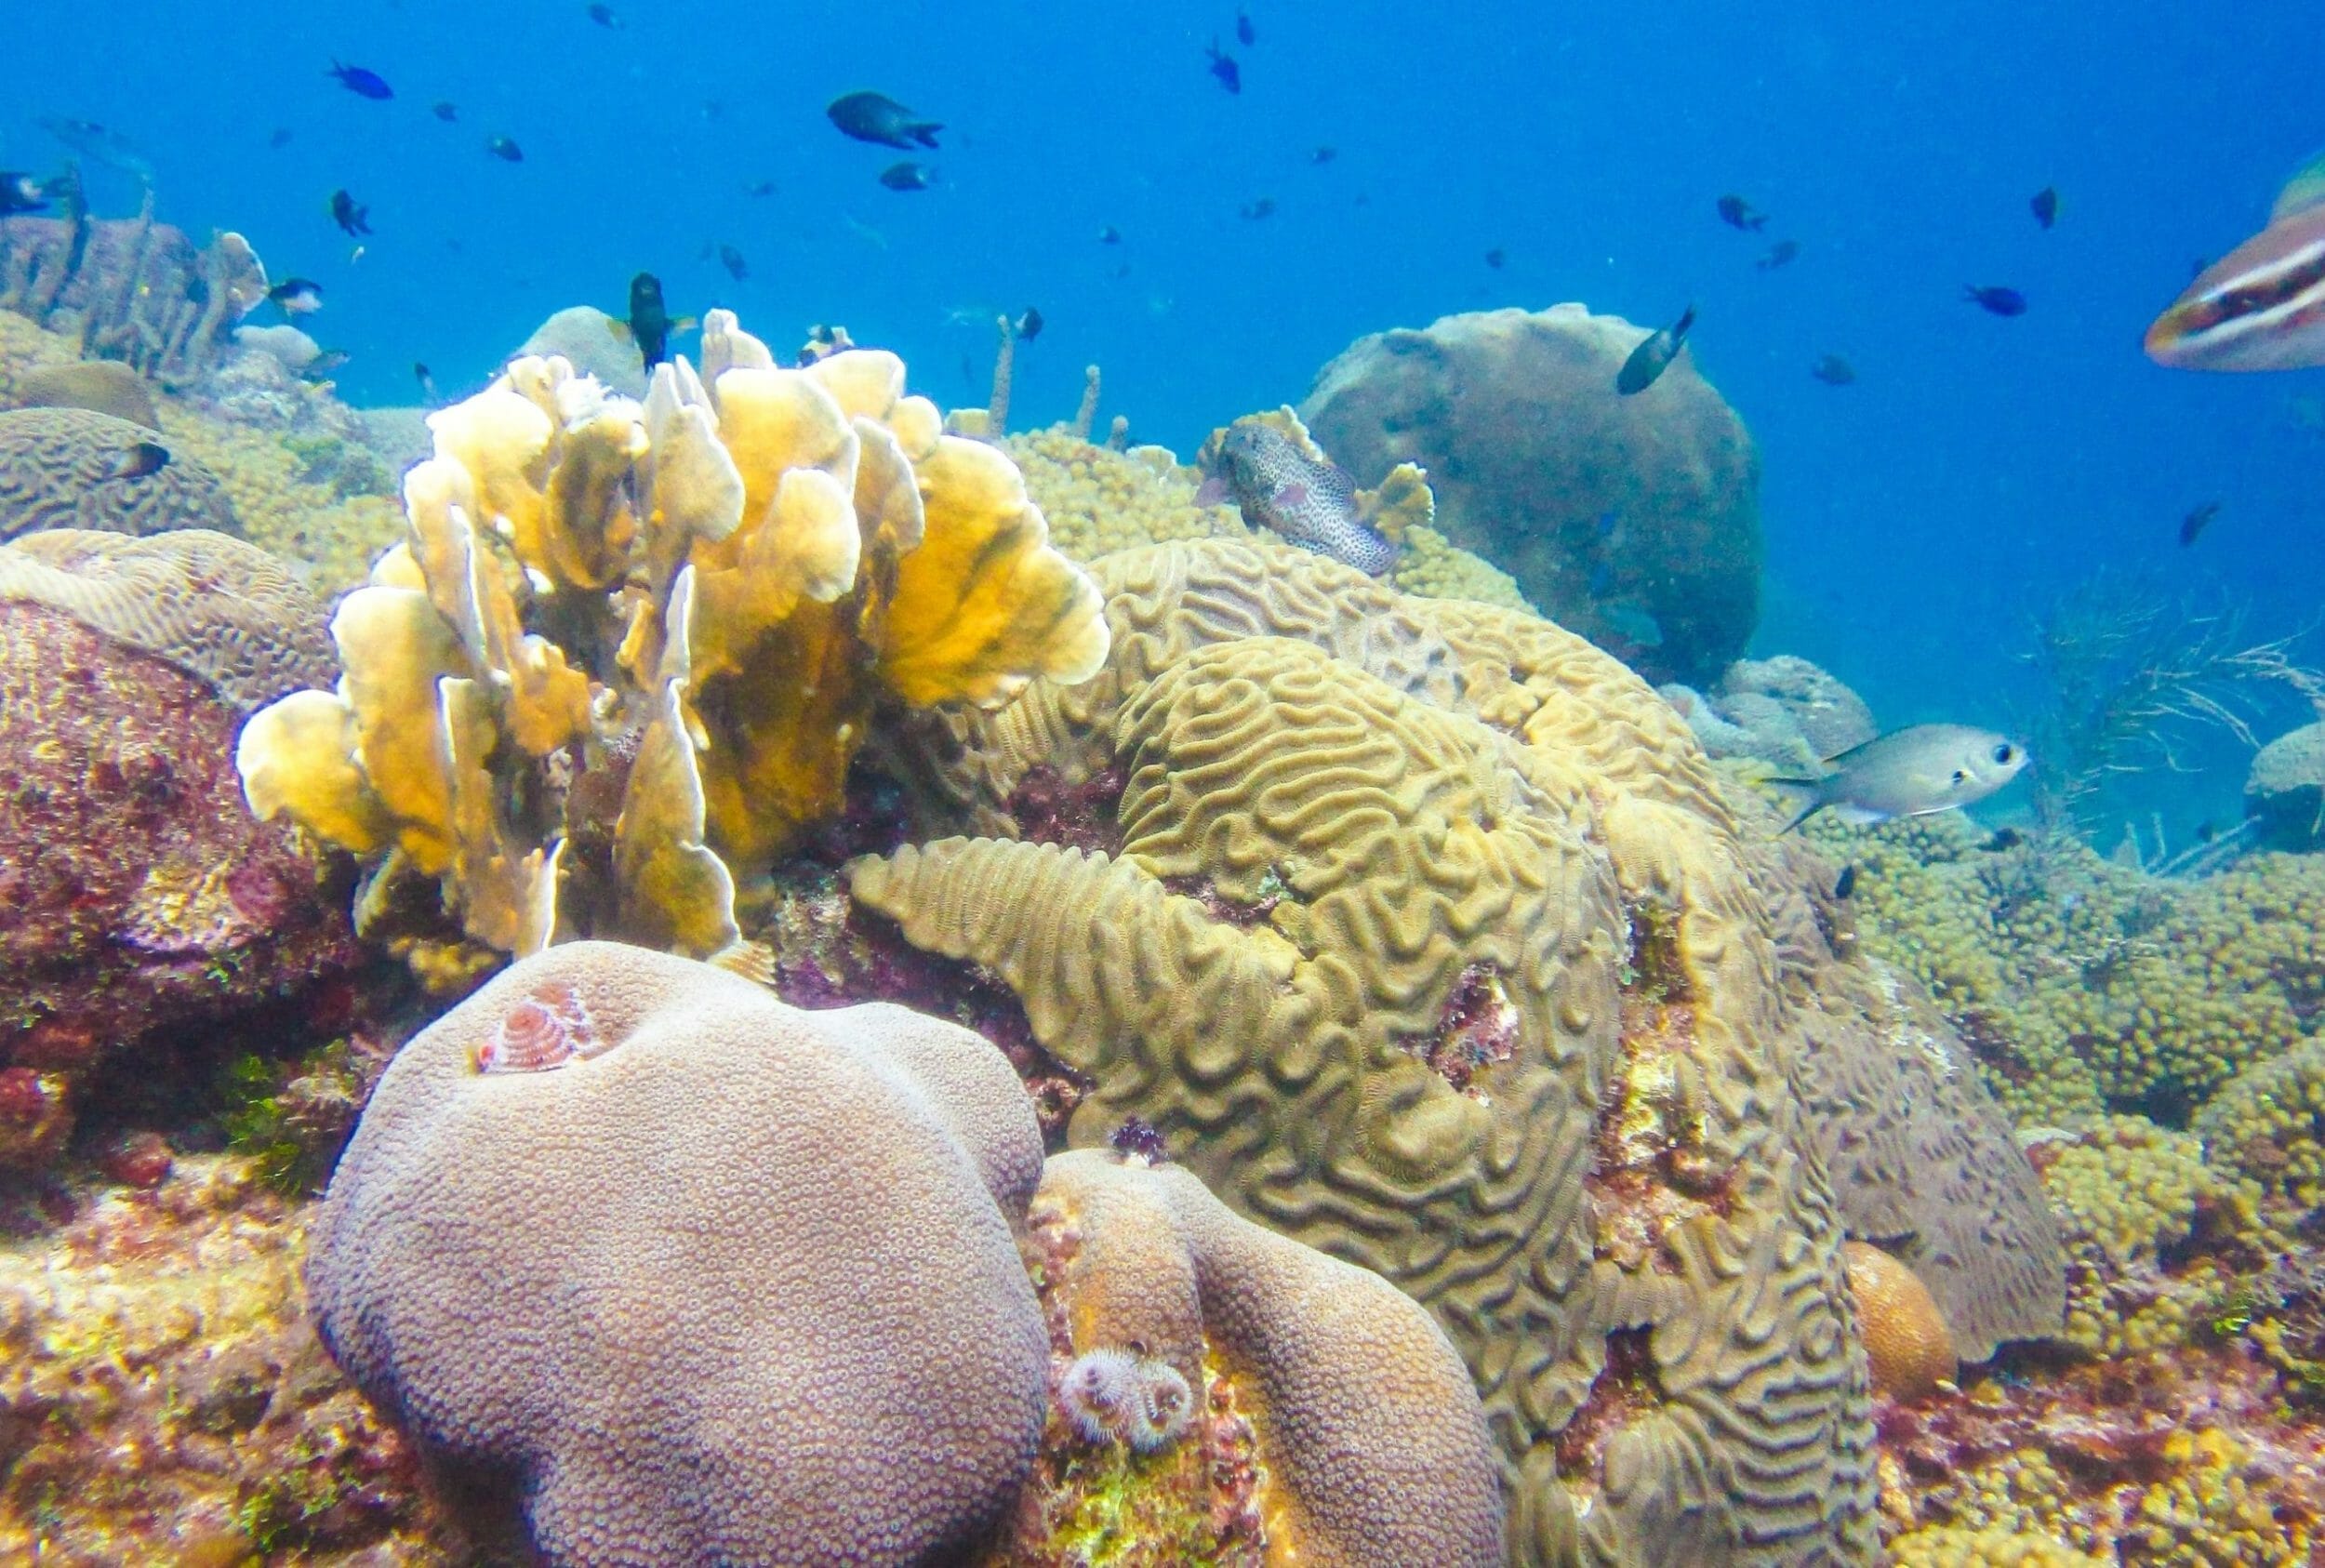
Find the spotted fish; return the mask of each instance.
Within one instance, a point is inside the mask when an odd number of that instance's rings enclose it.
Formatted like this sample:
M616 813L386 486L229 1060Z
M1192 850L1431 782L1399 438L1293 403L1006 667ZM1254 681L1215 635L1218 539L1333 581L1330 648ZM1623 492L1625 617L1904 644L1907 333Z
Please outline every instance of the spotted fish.
M1248 525L1271 528L1291 541L1376 577L1389 571L1398 558L1397 545L1360 517L1352 478L1337 466L1309 458L1283 434L1267 425L1252 422L1230 427L1218 453L1228 487Z

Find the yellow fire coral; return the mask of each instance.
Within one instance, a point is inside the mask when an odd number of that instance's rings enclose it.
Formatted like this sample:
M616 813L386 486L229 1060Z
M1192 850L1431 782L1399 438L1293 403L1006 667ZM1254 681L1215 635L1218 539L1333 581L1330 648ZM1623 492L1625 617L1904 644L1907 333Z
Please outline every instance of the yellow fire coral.
M518 955L597 926L701 956L736 940L735 900L811 827L841 810L848 767L884 704L1000 703L1036 676L1070 684L1088 678L1106 658L1109 637L1094 585L1055 549L1014 465L992 447L944 434L935 406L905 392L905 365L884 351L841 351L804 369L786 369L725 311L705 322L701 376L684 361L658 367L644 403L614 394L559 358L520 358L485 392L431 417L436 454L405 476L405 536L341 606L333 628L346 672L337 692L299 692L253 717L238 758L253 810L288 815L324 838L441 882L445 904L476 944ZM585 802L618 803L604 887L562 861L572 819Z

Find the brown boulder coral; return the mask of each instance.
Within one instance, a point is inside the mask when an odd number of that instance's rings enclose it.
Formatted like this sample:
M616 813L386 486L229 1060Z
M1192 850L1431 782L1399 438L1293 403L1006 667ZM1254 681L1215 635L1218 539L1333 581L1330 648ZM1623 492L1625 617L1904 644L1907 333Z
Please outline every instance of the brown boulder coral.
M1757 619L1761 548L1757 503L1758 457L1741 420L1683 354L1645 396L1614 397L1614 376L1646 331L1568 303L1539 313L1512 309L1444 317L1424 330L1399 329L1361 339L1323 368L1299 411L1319 442L1362 482L1375 482L1403 461L1420 464L1436 497L1436 525L1455 542L1507 568L1534 605L1659 679L1707 683L1742 651Z
M73 1089L106 1051L131 1044L162 1023L178 1030L235 1016L347 966L354 957L338 891L320 886L324 869L282 830L254 822L243 808L232 760L234 735L249 707L330 672L318 605L270 557L239 540L198 530L142 539L60 529L0 547L0 1166L36 1167L53 1156L69 1128Z
M1343 567L1267 543L1210 543L1127 551L1101 563L1116 653L1100 675L1070 692L1037 683L1016 704L932 740L918 781L926 811L992 836L924 844L850 867L855 895L919 946L984 964L1019 993L1036 1038L1092 1084L1069 1130L1085 1147L1134 1114L1233 1208L1294 1238L1375 1269L1433 1309L1471 1368L1505 1459L1516 1561L1783 1562L1870 1554L1873 1535L1870 1401L1838 1253L1844 1229L1794 1082L1814 963L1838 962L1789 934L1815 917L1770 855L1747 851L1680 717L1615 661L1546 621L1482 606L1406 600ZM1109 781L1120 797L1083 847L1012 842L1015 805ZM1904 1039L1865 1029L1866 1050L1906 1049Z
M1329 1568L1391 1562L1402 1568L1487 1568L1503 1561L1501 1503L1485 1421L1462 1362L1428 1314L1375 1275L1317 1253L1236 1216L1186 1171L1094 1149L1052 1158L1031 1207L1027 1254L1051 1319L1057 1403L1035 1483L1020 1501L1012 1535L989 1560L1016 1568L1087 1561L1093 1536L1129 1513L1149 1561L1304 1562ZM1163 1417L1117 1431L1109 1411L1138 1399L1142 1375L1161 1389Z
M243 531L219 479L198 461L179 453L158 471L132 478L118 477L133 448L154 439L153 431L110 415L81 408L42 407L0 412L0 541L48 528L73 527L143 536L184 528L204 528L238 536Z
M520 1508L535 1547L549 1562L923 1563L966 1548L1004 1511L1031 1464L1043 1416L1048 1338L1012 1233L1041 1175L1035 1116L1003 1056L969 1031L883 1003L813 1015L788 1008L749 980L639 948L577 942L512 966L405 1046L380 1083L337 1172L315 1229L307 1282L324 1341L358 1386L397 1416L480 1524Z
M112 360L93 360L38 367L19 378L14 390L16 406L78 408L104 414L157 432L160 428L151 392L144 379L126 365Z

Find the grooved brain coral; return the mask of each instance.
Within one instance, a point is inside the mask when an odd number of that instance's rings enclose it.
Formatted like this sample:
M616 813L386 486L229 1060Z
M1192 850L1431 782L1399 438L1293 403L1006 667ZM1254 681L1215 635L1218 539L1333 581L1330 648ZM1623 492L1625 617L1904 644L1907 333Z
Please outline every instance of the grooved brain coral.
M1140 1538L1180 1540L1188 1555L1154 1562L1211 1561L1223 1545L1257 1548L1252 1559L1339 1568L1392 1563L1401 1568L1491 1568L1503 1561L1502 1506L1486 1423L1462 1362L1428 1314L1375 1275L1327 1256L1236 1216L1186 1171L1082 1149L1051 1159L1030 1211L1028 1249L1052 1317L1054 1355L1066 1377L1088 1357L1133 1348L1184 1377L1203 1417L1171 1454L1126 1462L1121 1479L1101 1463L1047 1464L1038 1472L1032 1519L994 1560L1016 1568L1083 1561L1094 1516L1113 1517L1092 1495L1112 1482L1120 1503L1153 1494ZM1175 1491L1192 1529L1160 1528ZM1229 1457L1248 1428L1249 1454Z
M1015 705L937 737L918 780L930 811L990 836L927 844L849 868L857 899L895 919L912 944L988 965L1020 995L1036 1037L1094 1083L1069 1129L1086 1147L1135 1114L1230 1206L1294 1238L1375 1269L1433 1309L1470 1366L1504 1457L1518 1562L1798 1562L1873 1554L1870 1402L1839 1259L1843 1217L1817 1164L1794 1083L1806 947L1778 943L1776 909L1680 717L1616 662L1546 621L1481 606L1405 599L1345 567L1273 544L1209 542L1122 552L1100 563L1114 647L1108 668L1078 689L1036 683ZM1042 774L1120 787L1108 853L1012 839L1011 796ZM2007 1222L1970 1255L1964 1268L1995 1269ZM1864 1050L1920 1048L1897 1033L1866 1028Z
M126 479L117 475L131 448L153 439L153 432L129 421L85 409L54 407L0 411L0 541L46 528L74 527L142 536L193 526L238 535L243 531L219 479L199 462L180 453L155 472Z
M578 942L513 966L405 1047L381 1081L334 1178L314 1232L308 1289L326 1344L359 1387L396 1415L446 1476L488 1474L508 1486L469 1486L464 1502L481 1523L519 1503L537 1548L552 1563L759 1562L910 1564L952 1560L998 1518L1029 1469L1043 1418L1048 1335L1012 1235L1042 1171L1033 1111L1001 1054L968 1031L885 1004L802 1014L736 976L640 949Z
M63 612L110 639L169 661L207 682L230 703L246 712L285 693L334 679L337 662L325 631L322 605L273 556L239 539L201 528L140 538L93 530L54 529L24 537L0 548L0 600L27 600Z

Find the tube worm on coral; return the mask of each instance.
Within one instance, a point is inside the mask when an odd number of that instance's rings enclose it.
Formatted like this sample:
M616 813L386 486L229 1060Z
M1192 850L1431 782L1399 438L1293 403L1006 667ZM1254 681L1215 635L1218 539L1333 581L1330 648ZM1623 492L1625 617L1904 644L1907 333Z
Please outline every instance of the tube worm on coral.
M1075 437L1085 442L1089 440L1093 430L1100 393L1100 367L1094 364L1085 368L1085 385L1072 427Z
M986 438L997 440L1006 432L1006 422L1009 406L1016 331L1013 321L1005 314L996 318L1000 339L988 413Z

